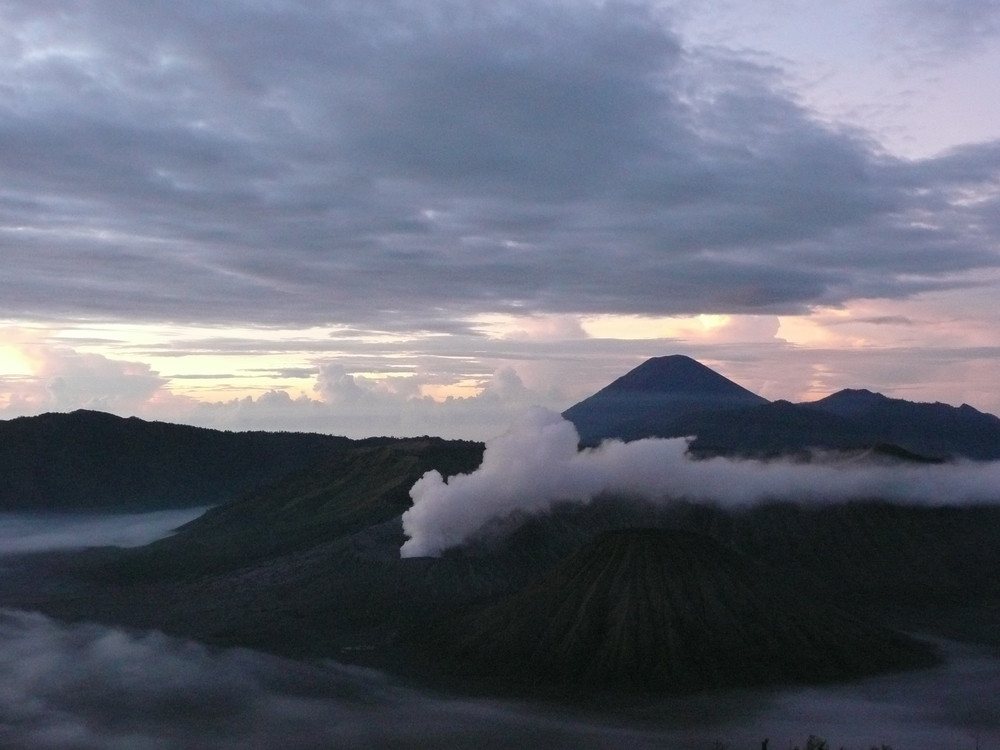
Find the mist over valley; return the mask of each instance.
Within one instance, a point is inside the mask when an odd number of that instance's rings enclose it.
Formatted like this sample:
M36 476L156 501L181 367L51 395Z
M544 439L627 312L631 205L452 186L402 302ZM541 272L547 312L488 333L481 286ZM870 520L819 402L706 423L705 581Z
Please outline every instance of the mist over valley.
M413 685L380 672L329 661L294 661L252 650L219 649L153 632L135 632L93 624L67 624L36 614L0 609L0 744L27 750L100 750L149 747L159 750L235 750L249 747L312 750L319 748L413 748L522 747L530 749L616 748L704 750L722 742L733 748L757 748L765 736L773 747L803 746L810 733L847 748L867 748L888 740L897 748L987 748L997 743L1000 660L972 648L945 645L945 666L832 686L761 691L722 691L681 698L650 697L589 707L456 695Z
M397 747L482 745L540 747L756 747L768 736L774 748L801 744L813 733L845 747L939 748L1000 741L1000 567L999 420L966 407L906 403L857 390L811 404L768 402L685 357L651 360L562 415L535 409L487 444L428 437L352 439L258 433L197 434L212 459L196 467L183 428L84 412L0 424L0 434L36 437L0 441L0 462L29 461L0 487L4 527L0 539L0 678L0 740L17 747ZM210 475L229 455L261 471ZM55 499L46 492L72 486L74 494ZM125 486L140 489L129 508Z

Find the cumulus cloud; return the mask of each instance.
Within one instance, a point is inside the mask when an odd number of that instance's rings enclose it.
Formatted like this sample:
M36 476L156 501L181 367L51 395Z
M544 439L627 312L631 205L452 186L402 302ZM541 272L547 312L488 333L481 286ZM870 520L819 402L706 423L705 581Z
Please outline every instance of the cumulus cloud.
M626 443L609 439L596 448L578 451L579 436L572 423L542 408L530 411L504 435L488 442L481 466L477 471L444 479L440 473L430 470L410 490L413 505L402 517L404 531L409 538L400 549L402 557L435 556L474 537L492 522L518 514L543 514L558 502L586 503L603 494L640 498L656 503L682 499L737 506L772 500L803 502L838 502L854 499L879 499L907 503L936 504L1000 502L1000 462L933 465L884 465L860 462L811 462L740 460L720 457L696 461L687 455L687 439L644 439Z
M339 364L328 364L321 367L316 383L316 389L322 396L324 401L334 404L352 404L362 399L365 394L374 390L374 386L363 387L355 377L348 373L345 367Z
M134 413L157 397L169 398L166 388L167 380L145 363L111 358L100 354L80 352L68 346L29 341L25 334L7 330L0 333L9 347L16 352L26 372L13 377L0 378L0 397L16 410L71 410L82 408Z
M493 437L518 414L535 405L541 404L558 408L563 398L555 389L538 390L527 387L514 367L502 366L490 375L477 374L462 379L460 395L441 395L455 389L455 376L449 373L421 373L380 377L352 374L343 363L331 362L319 366L314 395L300 394L294 396L282 390L210 403L190 403L183 408L169 407L175 419L211 428L236 430L255 429L316 431L360 438L376 435L409 436L430 434L447 438L483 440Z
M232 430L302 430L341 434L357 438L378 435L404 436L430 434L467 439L492 438L518 412L535 403L560 408L563 398L554 387L529 388L515 367L505 363L508 343L495 342L496 354L481 358L456 358L448 343L404 367L391 366L411 342L341 344L349 355L341 360L314 361L310 366L280 370L223 370L229 363L221 359L219 372L199 375L162 375L148 364L77 350L62 341L91 345L48 332L43 341L34 341L28 332L0 328L0 417L20 417L51 411L94 409L118 414ZM148 347L159 357L203 356L207 346L241 357L248 351L271 354L276 359L303 356L301 341L290 352L284 343L264 339L168 343ZM313 378L312 386L260 388L260 381L280 384L283 377ZM246 396L226 397L231 389L244 390L244 380L253 381ZM185 392L192 382L201 389ZM530 369L530 363L521 363L517 367ZM555 342L544 345L553 351Z

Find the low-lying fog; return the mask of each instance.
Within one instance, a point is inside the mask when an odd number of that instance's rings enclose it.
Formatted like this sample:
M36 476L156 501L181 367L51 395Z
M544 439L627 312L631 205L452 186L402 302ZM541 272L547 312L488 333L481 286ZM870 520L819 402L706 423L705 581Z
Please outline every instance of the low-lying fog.
M127 547L144 545L169 535L178 527L203 514L207 508L202 507L131 514L111 514L89 515L70 513L42 513L8 512L0 513L0 554L20 553L99 546L114 546Z
M591 748L663 748L708 750L721 741L731 750L759 748L765 736L774 750L802 746L810 733L826 738L832 747L868 749L886 742L897 750L955 750L1000 746L1000 661L968 649L948 645L948 665L930 670L819 689L701 695L693 699L637 701L612 715L507 701L450 697L414 688L378 673L331 663L300 663L246 650L216 650L156 633L135 633L94 625L65 625L37 614L0 609L0 746L35 750L173 750L271 748L287 750L322 748L543 748L547 750Z

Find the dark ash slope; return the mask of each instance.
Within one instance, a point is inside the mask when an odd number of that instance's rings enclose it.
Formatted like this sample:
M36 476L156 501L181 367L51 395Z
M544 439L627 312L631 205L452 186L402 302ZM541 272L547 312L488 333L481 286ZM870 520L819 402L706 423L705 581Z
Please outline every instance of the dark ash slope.
M430 640L435 660L456 674L488 679L491 684L542 685L597 689L660 690L679 693L722 687L800 682L812 683L934 663L930 648L787 588L742 557L707 536L676 530L633 529L606 534L568 557L537 582L495 604L479 608L460 618L439 623Z

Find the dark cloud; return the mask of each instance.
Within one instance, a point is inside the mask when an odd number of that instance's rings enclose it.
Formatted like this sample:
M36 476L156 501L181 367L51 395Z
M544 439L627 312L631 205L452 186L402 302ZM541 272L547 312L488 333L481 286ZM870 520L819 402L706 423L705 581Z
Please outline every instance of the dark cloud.
M259 372L265 374L269 374L282 379L297 379L314 377L317 373L317 368L283 368L279 370L260 370Z
M885 315L866 318L860 318L855 322L866 323L876 325L905 326L911 327L917 325L915 321L905 316L897 315ZM831 325L839 325L848 324L854 321L846 321L843 323L831 323Z
M956 273L997 265L995 200L968 201L968 193L988 190L1000 169L1000 152L990 145L920 162L893 161L860 134L822 124L791 97L776 71L735 56L689 48L643 3L509 2L487 8L456 2L377 2L358 8L308 4L146 3L141 10L115 0L65 6L11 1L0 7L6 74L0 76L0 236L5 258L0 314L22 316L291 325L340 322L367 328L452 332L477 312L795 312L860 296L897 297L954 286Z

